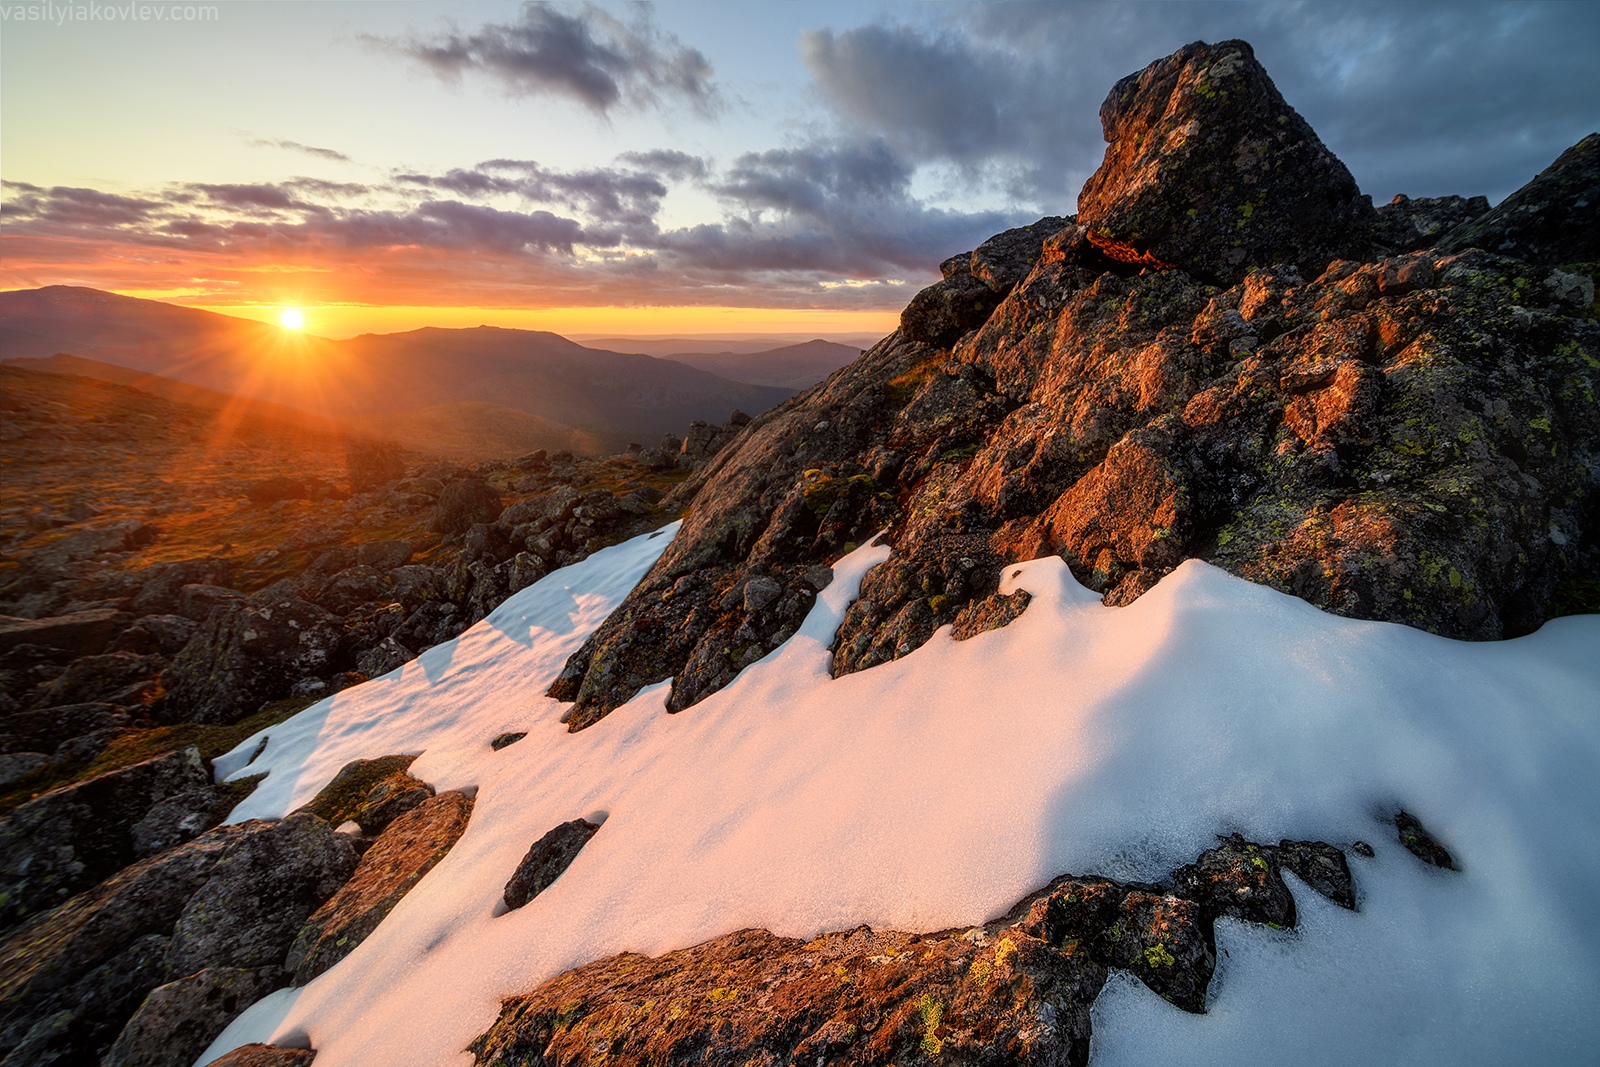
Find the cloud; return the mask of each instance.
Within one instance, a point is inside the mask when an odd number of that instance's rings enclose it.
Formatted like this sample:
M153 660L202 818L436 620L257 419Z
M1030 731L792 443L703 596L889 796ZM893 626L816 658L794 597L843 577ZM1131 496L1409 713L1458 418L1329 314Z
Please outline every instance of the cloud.
M247 143L253 147L274 147L306 154L319 158L348 163L353 161L347 154L332 149L308 145L296 141L284 139L252 139Z
M882 138L916 164L948 164L982 176L996 188L1038 207L1069 211L1078 187L1104 154L1097 108L1114 81L1192 40L1248 39L1291 105L1304 115L1371 194L1485 194L1502 198L1600 123L1600 4L1415 2L1395 5L1201 3L1011 3L935 9L944 20L932 26L879 23L839 33L818 30L801 37L801 54L823 102L855 136Z
M625 23L590 3L571 14L548 4L525 3L516 22L486 25L473 34L449 33L429 39L377 42L417 61L442 77L454 79L469 71L492 77L515 96L555 95L568 97L603 115L621 104L654 105L665 95L681 98L705 114L716 110L720 100L706 56L656 28L648 7L641 7L632 23Z
M623 152L616 158L620 161L660 175L664 178L676 180L702 179L707 175L709 168L708 160L678 150L656 149L656 150Z
M114 288L250 287L253 272L309 271L320 299L386 303L573 304L645 303L899 308L944 258L1026 218L1000 211L959 212L929 205L911 193L915 167L881 139L817 140L739 156L720 172L698 157L670 150L625 154L617 166L564 171L527 159L497 159L436 174L404 173L371 185L299 179L273 183L177 184L140 196L10 183L2 228L6 253L0 279L12 285L46 284L62 278ZM659 221L662 202L676 181L692 181L723 208L718 221L664 230Z

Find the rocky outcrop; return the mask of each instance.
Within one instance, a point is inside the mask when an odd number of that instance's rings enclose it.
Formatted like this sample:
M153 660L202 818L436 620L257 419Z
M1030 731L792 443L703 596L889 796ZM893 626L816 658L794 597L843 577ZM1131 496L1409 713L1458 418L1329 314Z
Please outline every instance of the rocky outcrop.
M189 1067L233 1019L252 1003L281 985L281 968L271 967L252 970L236 968L208 968L153 989L123 1028L101 1062L104 1067Z
M285 965L293 974L293 983L303 986L353 951L412 888L449 852L466 828L474 802L460 792L447 792L424 802L393 821L363 855L350 879L304 922L289 951Z
M415 759L416 755L392 755L369 759L358 759L346 765L300 810L314 814L334 826L354 821L368 835L378 834L399 816L419 806L434 795L432 787L408 774L407 769Z
M1588 265L1591 276L1600 262L1600 146L1600 133L1591 133L1565 152L1536 177L1489 212L1455 227L1439 243L1440 251L1451 252L1476 247L1538 266Z
M579 967L503 1003L498 1021L469 1047L479 1065L690 1064L796 1063L881 1064L1087 1064L1091 1025L1090 1009L1112 968L1131 972L1154 991L1185 1011L1202 1012L1215 963L1214 920L1225 914L1292 927L1293 901L1278 872L1284 856L1343 854L1321 842L1284 842L1273 848L1230 838L1178 873L1171 886L1126 885L1102 878L1059 878L997 920L979 927L923 935L863 927L802 942L748 929L657 958L625 953ZM1354 896L1346 868L1343 884L1330 886L1340 904Z
M204 1067L311 1067L316 1055L315 1050L283 1048L257 1043L241 1046L210 1062Z
M274 987L289 980L281 964L296 929L355 865L354 849L346 839L309 814L279 821L254 821L218 827L185 844L132 864L14 930L0 948L0 1048L31 1049L20 1062L98 1062L151 989L207 968L243 968L258 972L250 988Z
M1105 160L1079 193L1079 217L1095 247L1111 259L1137 266L1176 267L1205 282L1227 286L1238 284L1251 269L1292 264L1308 277L1318 275L1333 258L1364 259L1371 250L1375 213L1344 165L1324 146L1304 119L1284 100L1246 42L1233 40L1212 45L1193 43L1115 84L1099 112L1108 146Z
M821 385L755 420L677 492L692 503L677 537L644 580L568 662L549 695L570 702L569 727L587 727L646 685L673 679L666 707L676 712L716 690L794 631L837 555L883 529L895 556L869 573L836 638L835 672L857 670L912 652L942 625L961 638L1013 619L1026 603L997 597L1003 565L1055 553L1110 606L1129 604L1185 559L1199 558L1343 616L1399 622L1460 639L1492 639L1528 633L1554 615L1600 608L1586 577L1600 562L1600 333L1585 275L1472 249L1451 254L1418 245L1483 205L1446 197L1374 213L1339 164L1284 102L1243 44L1192 45L1118 84L1103 109L1111 145L1074 218L1002 235L1009 264L1032 262L1022 277L993 272L1005 295L950 330L925 329L921 314ZM976 276L976 253L951 258L943 286ZM1361 261L1375 240L1414 251ZM1059 223L1031 255L1016 251ZM759 581L760 608L741 592Z
M340 620L325 610L273 586L250 600L234 603L214 613L161 677L167 695L161 712L169 721L223 723L237 721L265 704L288 696L294 683L303 677L322 675L332 666L343 634Z
M253 968L282 966L303 922L347 881L358 862L353 844L315 815L295 814L248 834L215 863L205 884L186 903L173 928L167 963L170 974L188 975L207 967Z
M0 821L0 930L53 907L132 862L136 854L134 829L154 805L165 799L210 784L211 775L197 749L191 747L51 792L25 804Z
M522 907L556 881L600 827L583 819L574 819L553 828L532 845L506 885L503 896L506 907L512 910Z

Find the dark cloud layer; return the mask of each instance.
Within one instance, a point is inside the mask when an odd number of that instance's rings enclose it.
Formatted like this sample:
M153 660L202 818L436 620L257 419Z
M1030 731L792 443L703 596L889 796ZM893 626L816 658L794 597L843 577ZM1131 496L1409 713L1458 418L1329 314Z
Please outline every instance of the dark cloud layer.
M1600 5L1580 3L1263 4L1194 2L1122 4L1016 3L951 7L942 29L879 23L841 33L819 31L804 36L800 49L822 98L845 124L860 135L882 137L913 162L951 164L999 182L1010 193L1044 208L1065 208L1103 153L1097 107L1114 81L1191 40L1248 39L1284 94L1372 193L1507 195L1600 122Z
M469 71L493 77L513 94L566 96L602 114L621 104L654 104L667 95L707 113L719 103L710 65L702 53L659 31L644 7L630 24L589 3L573 14L544 3L525 3L516 22L485 25L474 33L450 33L403 42L378 42L416 60L443 77L456 78Z
M367 279L433 278L432 285L449 284L455 299L491 301L538 295L587 302L730 303L781 306L898 307L953 247L968 247L1021 218L1001 212L957 212L929 206L911 194L912 166L881 139L844 139L743 154L720 172L704 159L675 150L627 153L612 167L562 171L532 160L498 159L440 173L409 172L372 185L300 179L274 183L182 183L137 196L9 183L3 230L10 259L35 266L74 264L103 273L135 263L168 262L203 272L202 263L224 263L235 272L262 261L297 264L332 276L330 285L361 285ZM721 221L668 230L658 224L662 205L674 184L703 188L724 205ZM25 281L26 265L10 273ZM484 296L486 288L514 296Z

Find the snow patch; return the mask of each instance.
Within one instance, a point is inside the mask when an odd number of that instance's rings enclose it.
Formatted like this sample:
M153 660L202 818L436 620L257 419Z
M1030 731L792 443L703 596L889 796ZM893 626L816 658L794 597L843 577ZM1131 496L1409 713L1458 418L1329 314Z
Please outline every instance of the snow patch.
M1401 626L1345 620L1191 560L1129 607L1107 609L1054 558L1009 567L1003 590L1028 589L1034 601L1011 626L955 643L946 628L907 658L832 680L828 645L866 570L889 554L872 545L846 556L797 635L699 706L667 716L664 685L651 687L593 727L570 736L558 722L566 707L542 695L567 658L655 561L666 536L608 548L516 595L476 628L384 678L347 690L268 731L267 749L244 771L257 737L217 761L220 774L272 773L232 817L279 816L306 801L350 759L420 752L411 772L442 789L478 787L476 809L462 839L359 948L307 987L245 1013L206 1055L249 1041L306 1037L323 1067L470 1064L463 1047L495 1020L500 1001L569 968L622 950L658 954L748 926L800 937L861 924L922 931L983 922L1061 872L1156 879L1234 830L1261 842L1313 837L1347 848L1362 904L1352 915L1293 884L1303 925L1288 935L1223 922L1209 1014L1188 1017L1133 983L1112 983L1096 1008L1095 1063L1235 1062L1242 1047L1255 1059L1306 1062L1579 1062L1600 1042L1600 943L1587 901L1600 869L1600 617L1561 619L1517 641L1463 644ZM497 915L500 892L529 846L554 825L601 812L608 818L561 878L521 910ZM1384 819L1403 804L1458 858L1460 874L1429 869L1402 850ZM496 753L487 742L509 729L529 736ZM1359 838L1377 847L1370 861L1348 850Z

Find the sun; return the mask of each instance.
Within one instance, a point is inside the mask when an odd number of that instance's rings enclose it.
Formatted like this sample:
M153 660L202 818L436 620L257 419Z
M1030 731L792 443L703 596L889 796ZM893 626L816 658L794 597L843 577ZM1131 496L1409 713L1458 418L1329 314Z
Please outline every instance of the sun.
M298 330L304 325L304 315L298 308L286 308L281 311L279 318L281 325L287 329Z

